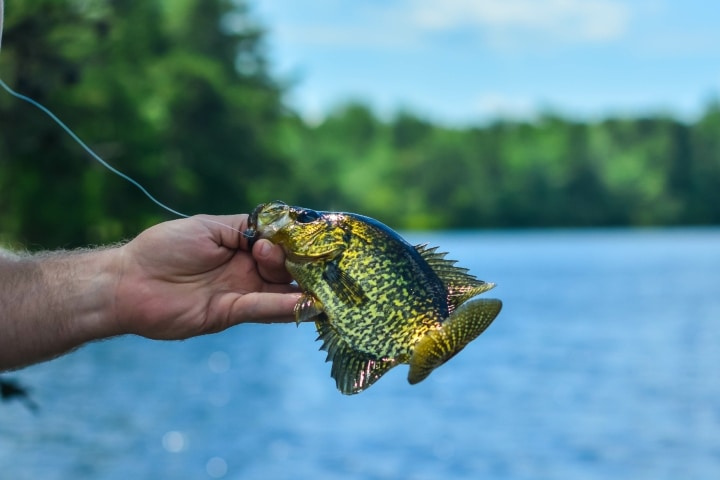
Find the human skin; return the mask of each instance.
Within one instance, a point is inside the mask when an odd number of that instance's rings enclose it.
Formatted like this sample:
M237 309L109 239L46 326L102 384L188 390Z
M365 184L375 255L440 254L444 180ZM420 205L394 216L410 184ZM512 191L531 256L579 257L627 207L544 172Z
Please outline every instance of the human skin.
M159 224L143 232L136 238L121 246L63 252L49 252L31 255L0 251L0 371L18 368L60 355L91 341L126 334L135 334L155 339L181 339L222 330L243 322L293 322L292 310L299 294L284 266L284 256L280 248L264 240L257 242L250 251L247 241L240 233L247 228L247 215L199 216ZM0 46L2 37L4 1L0 0Z
M0 371L17 368L58 356L90 341L127 334L134 334L153 339L171 340L218 332L240 323L253 322L265 323L294 321L293 308L300 294L284 267L284 256L280 248L265 240L259 241L249 250L247 239L240 233L247 228L247 214L227 216L198 216L161 223L146 230L125 245L65 252L53 252L29 255L0 253Z

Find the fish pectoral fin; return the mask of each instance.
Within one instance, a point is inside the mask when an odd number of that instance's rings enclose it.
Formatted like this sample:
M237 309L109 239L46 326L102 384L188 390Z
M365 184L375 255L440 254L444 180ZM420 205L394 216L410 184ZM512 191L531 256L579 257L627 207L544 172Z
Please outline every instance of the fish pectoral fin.
M328 284L340 300L347 304L357 306L361 305L368 300L363 289L359 283L339 267L339 259L336 259L327 263L322 275L323 278Z
M318 339L323 341L320 349L328 352L326 361L332 362L331 375L336 382L337 387L340 392L347 395L356 394L366 389L374 383L384 374L400 362L394 359L378 358L353 349L338 333L324 314L315 322L319 334Z
M323 314L323 306L321 302L308 292L304 292L298 300L294 308L294 314L296 322L298 325L303 322L316 320L319 315Z
M429 331L418 341L410 358L409 364L408 383L413 384L418 383L426 378L433 370L447 361L462 350L466 345L480 335L492 322L501 310L502 304L499 299L473 299L459 306L442 324L439 328Z

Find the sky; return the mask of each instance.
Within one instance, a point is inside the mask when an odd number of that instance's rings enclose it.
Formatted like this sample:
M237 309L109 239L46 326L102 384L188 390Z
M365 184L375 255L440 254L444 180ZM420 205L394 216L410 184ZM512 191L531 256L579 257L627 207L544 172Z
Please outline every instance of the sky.
M348 100L362 100L386 117L403 108L437 121L462 125L499 118L530 118L541 112L552 112L579 118L600 118L611 115L673 114L688 120L699 116L710 100L720 96L720 1L710 0L251 0L252 13L268 29L268 54L276 75L293 82L287 100L309 121L319 121L330 110Z

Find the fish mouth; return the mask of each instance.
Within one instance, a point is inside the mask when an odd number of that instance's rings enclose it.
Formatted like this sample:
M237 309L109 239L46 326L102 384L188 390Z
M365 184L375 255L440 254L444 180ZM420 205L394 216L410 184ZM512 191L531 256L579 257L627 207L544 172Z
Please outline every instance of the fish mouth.
M251 250L256 242L258 238L258 236L256 230L249 228L242 232L242 236L246 238L247 240L248 245L248 249Z
M242 234L248 241L248 249L251 250L253 246L260 236L257 230L258 222L258 215L260 211L261 211L265 204L260 204L252 211L248 219L248 228L243 231Z
M291 207L284 203L279 201L275 201L258 205L251 213L248 218L248 228L241 233L247 239L250 250L256 241L262 238L266 238L274 241L277 233L293 221L290 215Z

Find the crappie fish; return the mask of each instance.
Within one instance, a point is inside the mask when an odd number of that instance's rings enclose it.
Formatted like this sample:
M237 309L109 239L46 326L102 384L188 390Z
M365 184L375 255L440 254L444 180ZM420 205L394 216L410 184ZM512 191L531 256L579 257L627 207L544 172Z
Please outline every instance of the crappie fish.
M495 286L491 283L481 281L432 248L423 245L413 246L388 227L373 219L352 213L325 212L292 206L277 201L258 205L250 217L246 235L252 242L263 237L283 247L286 257L286 267L304 293L295 306L296 322L314 320L324 350L328 353L327 360L332 362L331 374L342 394L355 394L369 387L390 369L399 364L409 364L408 382L413 385L426 378L432 371L455 355L489 326L501 310L501 300L473 298Z

